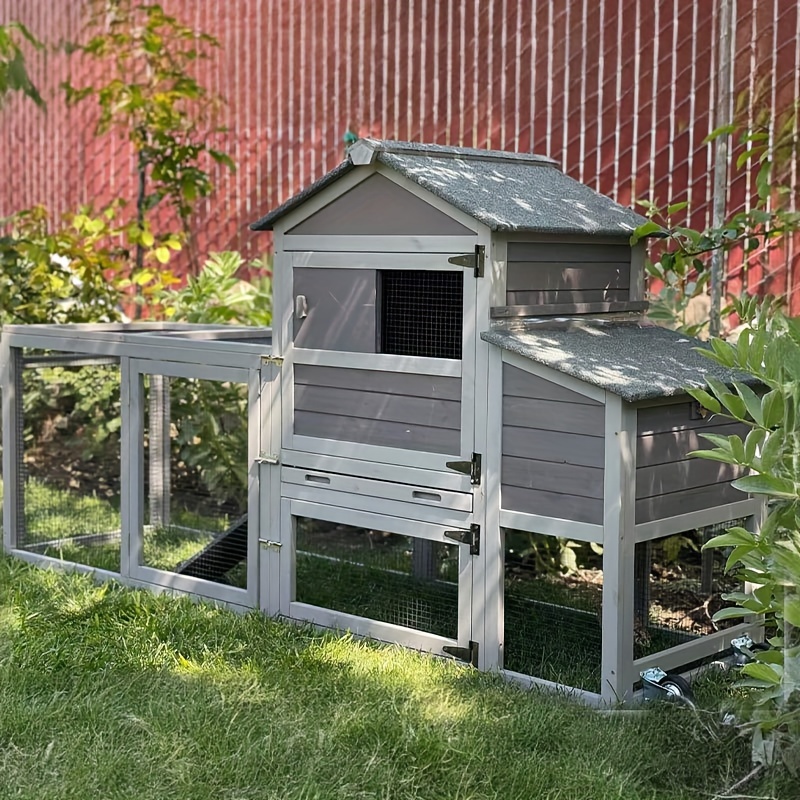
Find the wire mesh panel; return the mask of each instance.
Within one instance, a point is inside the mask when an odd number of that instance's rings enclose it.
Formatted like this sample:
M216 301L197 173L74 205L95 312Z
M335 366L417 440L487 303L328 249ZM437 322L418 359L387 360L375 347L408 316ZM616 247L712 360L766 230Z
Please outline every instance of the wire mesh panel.
M450 271L399 270L380 271L381 300L380 305L381 335L380 352L388 354L460 359L462 355L463 301L463 273Z
M141 563L145 566L245 588L247 571L248 391L245 383L188 378L169 378L162 375L145 375L145 440L144 496L145 506Z
M507 529L504 533L505 579L504 584L504 667L515 672L591 691L598 691L600 686L601 646L601 615L603 578L600 555L587 544L578 544L554 537Z
M458 635L458 590L459 559L458 546L375 530L370 530L304 517L295 517L296 543L296 601L455 639Z
M702 544L730 527L744 524L744 519L672 535L636 545L635 560L635 601L634 657L639 658L736 624L741 620L715 621L712 615L729 604L721 597L724 593L741 590L741 581L734 575L725 573L724 568L728 553L725 549L702 550Z
M23 353L21 421L22 425L22 457L16 460L22 513L17 528L17 545L20 549L98 568L120 571L120 369L114 359L102 359L67 353L51 353L30 350Z

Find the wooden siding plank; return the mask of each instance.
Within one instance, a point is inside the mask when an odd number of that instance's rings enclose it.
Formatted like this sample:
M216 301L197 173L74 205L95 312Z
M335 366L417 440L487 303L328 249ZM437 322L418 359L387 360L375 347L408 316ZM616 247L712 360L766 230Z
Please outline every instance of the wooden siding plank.
M435 207L407 191L394 182L376 173L360 183L290 230L289 235L332 235L343 236L364 234L375 235L466 235L475 233Z
M641 468L683 460L687 457L690 452L700 449L710 449L714 446L699 435L704 431L696 430L673 431L637 436L637 466ZM739 423L731 424L715 427L707 432L725 436L746 433L747 427Z
M294 433L300 436L354 442L362 444L397 448L458 456L460 452L460 432L456 430L376 420L363 419L304 411L296 411L295 416Z
M541 377L530 373L508 364L503 365L503 394L509 396L576 403L591 406L603 406L600 402Z
M300 385L323 386L426 398L461 401L461 379L456 377L413 374L398 372L319 366L315 365L295 364L294 370L295 384Z
M693 410L697 405L693 401L674 404L639 408L637 415L637 437L660 432L712 428L730 424L730 420L724 417L716 415L710 415L704 418L699 417L693 418Z
M305 318L293 317L295 347L356 352L375 353L377 348L376 317L377 271L360 269L326 269L295 267L293 271L293 298L301 295L306 298L307 314Z
M629 263L631 259L631 247L626 243L601 245L589 243L563 242L552 243L544 242L517 242L509 241L507 250L508 262L530 262L605 263Z
M502 458L501 484L531 489L599 499L603 498L603 469L506 456Z
M528 458L555 463L563 463L602 468L604 463L604 439L599 437L553 431L531 429L518 427L504 426L502 436L502 451L504 456Z
M506 303L510 306L530 306L574 304L605 302L625 302L628 298L628 289L563 289L561 290L519 290L506 292Z
M307 411L368 419L391 421L458 430L461 426L461 403L456 401L388 394L358 390L306 385L297 385L295 389L295 407L297 411Z
M604 411L602 406L589 406L584 404L570 403L514 397L503 397L503 417L504 425L518 427L533 428L546 431L557 431L603 437Z
M595 289L628 289L630 280L630 263L625 261L618 263L589 264L577 262L551 263L531 262L513 262L508 264L506 291L574 289L588 290Z
M597 524L603 523L603 500L532 490L504 484L501 487L501 509L534 514L541 516Z
M676 512L687 513L739 501L746 499L747 495L735 489L728 483L720 483L715 485L699 487L661 496L641 499L636 501L636 524L646 523L655 520L675 516Z
M719 483L730 483L742 474L742 470L734 466L715 461L694 458L686 460L640 468L636 471L636 500L678 492L691 487L707 486Z

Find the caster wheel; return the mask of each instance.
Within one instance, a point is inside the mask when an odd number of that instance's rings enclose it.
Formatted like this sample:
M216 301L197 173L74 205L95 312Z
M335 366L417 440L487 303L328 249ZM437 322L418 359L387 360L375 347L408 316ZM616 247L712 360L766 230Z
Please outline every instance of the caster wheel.
M690 684L680 675L668 674L658 682L659 687L663 689L667 696L667 699L680 702L693 708L695 707L693 695Z

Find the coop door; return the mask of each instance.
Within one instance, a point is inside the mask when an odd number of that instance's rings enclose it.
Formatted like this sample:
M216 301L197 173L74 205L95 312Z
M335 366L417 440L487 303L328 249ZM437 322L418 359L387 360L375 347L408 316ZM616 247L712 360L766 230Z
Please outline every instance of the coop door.
M261 389L259 370L130 359L130 402L133 412L127 457L131 473L128 558L132 578L242 605L255 605L257 570L253 530L258 524L258 483L254 476L258 452L258 413L250 413Z
M455 541L444 526L294 500L282 500L281 517L281 614L291 618L440 654L468 647L471 637L472 558L469 546Z
M445 472L447 462L469 459L474 448L474 402L476 287L475 271L451 262L447 253L298 253L293 256L294 311L291 356L287 363L284 444L285 449Z

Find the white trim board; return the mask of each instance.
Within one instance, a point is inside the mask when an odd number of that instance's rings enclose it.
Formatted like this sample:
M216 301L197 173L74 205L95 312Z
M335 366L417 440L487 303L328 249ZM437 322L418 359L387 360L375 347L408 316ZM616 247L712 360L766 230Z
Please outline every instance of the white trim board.
M450 256L474 251L476 237L472 236L346 236L320 235L296 235L284 234L283 249L286 253L293 251L326 251L330 252L353 251L379 253L386 252L409 253L441 253Z
M603 543L604 530L602 525L541 516L528 513L500 509L500 525L505 528L520 530L558 537L573 539L577 541Z
M465 271L465 267L449 263L447 254L418 252L407 253L397 252L354 252L340 251L332 252L310 251L292 251L286 254L290 259L292 268L370 269L452 271Z
M606 403L606 391L598 387L578 379L535 361L508 350L502 349L503 362L556 384L601 403Z
M307 349L292 347L293 364L314 365L375 371L398 372L449 377L462 377L462 361L458 359L444 359L397 355Z
M639 524L635 526L635 538L637 542L644 542L699 528L717 524L756 514L764 502L756 498L752 498L732 503Z

